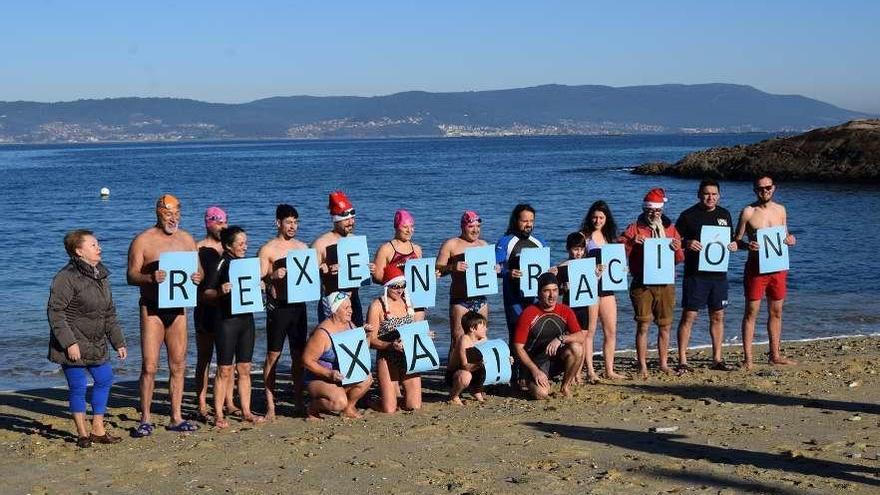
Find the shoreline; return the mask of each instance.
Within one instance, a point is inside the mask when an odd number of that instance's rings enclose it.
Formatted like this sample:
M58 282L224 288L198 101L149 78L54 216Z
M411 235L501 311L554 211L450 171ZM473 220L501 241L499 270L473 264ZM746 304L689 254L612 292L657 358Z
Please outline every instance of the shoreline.
M873 333L816 337L803 339L783 340L781 345L817 342L821 341L866 338L880 338L880 332ZM636 352L636 348L615 349L615 356L627 356L632 355ZM0 394L13 394L35 389L33 388L19 388L13 389L0 390ZM687 347L689 351L696 351L711 349L711 344L701 344ZM733 348L741 348L741 343L728 342L722 344L722 349ZM760 341L756 340L752 343L756 347L767 346L770 342L766 340ZM261 374L263 370L261 366L252 366L252 375ZM670 344L670 357L672 361L676 361L675 353L677 348ZM210 375L216 370L216 361L212 360L209 370ZM445 367L447 357L441 353L440 358L441 367ZM656 348L650 346L653 344L649 341L649 351L650 355L656 355ZM185 380L195 380L194 373L186 373ZM157 374L157 380L167 380L167 374ZM60 372L53 374L40 376L60 377L64 374ZM67 385L59 385L48 388L59 389L66 389ZM602 351L595 351L594 359L602 356ZM289 368L279 368L279 372L289 372ZM134 378L133 380L122 380L113 384L138 380ZM159 368L160 373L168 368ZM282 358L290 355L284 354ZM193 367L187 366L188 370ZM598 334L597 340L601 338Z
M880 483L880 335L785 343L786 354L801 362L795 366L772 366L757 360L752 371L721 372L707 369L712 354L696 348L690 359L696 370L678 378L656 372L656 353L651 353L652 375L647 381L627 380L575 387L573 398L532 401L505 395L490 395L484 404L469 399L464 407L449 406L440 376L423 376L425 405L421 411L385 415L367 410L361 420L327 419L313 423L291 416L293 405L285 400L277 406L278 419L258 428L233 418L229 431L217 431L204 425L198 433L183 435L165 431L167 408L165 383L158 383L154 420L159 427L151 438L131 439L126 433L137 424L137 386L115 384L108 419L110 431L125 438L120 445L76 449L64 389L42 389L0 394L0 445L6 454L0 464L6 475L0 483L0 493L96 492L101 493L289 493L292 482L300 493L478 493L684 493L877 493ZM262 411L262 384L254 383L255 411ZM626 357L619 364L620 372L632 372L632 358ZM184 411L192 411L193 394L185 394ZM280 395L289 400L289 383L284 380ZM733 348L729 353L731 363L742 354ZM756 357L767 347L757 346Z

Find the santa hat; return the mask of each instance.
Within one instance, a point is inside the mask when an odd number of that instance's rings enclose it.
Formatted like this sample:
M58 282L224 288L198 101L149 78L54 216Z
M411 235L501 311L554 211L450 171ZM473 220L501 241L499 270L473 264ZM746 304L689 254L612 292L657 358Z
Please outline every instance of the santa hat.
M334 191L329 194L329 203L328 207L333 221L336 222L355 217L355 211L351 202L343 191Z
M382 299L383 299L383 306L387 312L388 304L388 290L390 286L406 283L405 277L403 271L397 266L389 264L384 268L382 281L384 288ZM414 309L411 302L404 291L401 295L407 310L407 314L414 315Z
M384 268L382 282L384 287L405 283L405 279L403 271L397 266L389 264Z
M644 198L643 208L662 209L668 200L663 189L661 188L654 188L649 191Z

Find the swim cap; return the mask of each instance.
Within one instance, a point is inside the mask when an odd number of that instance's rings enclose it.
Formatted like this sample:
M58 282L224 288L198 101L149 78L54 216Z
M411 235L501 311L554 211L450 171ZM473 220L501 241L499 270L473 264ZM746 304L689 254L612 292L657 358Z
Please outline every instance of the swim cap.
M161 215L165 211L180 211L180 203L178 199L174 196L169 194L164 194L156 201L156 209L157 215Z
M665 194L665 191L661 188L654 188L649 191L644 198L643 208L647 208L658 209L663 208L668 199Z
M323 302L325 308L329 309L331 314L335 314L341 305L349 296L348 292L339 291L331 292L331 293L324 297Z
M389 264L384 268L382 281L384 287L401 284L406 282L403 271L398 267L394 265Z
M481 224L481 218L476 212L471 210L467 210L462 214L460 222L462 228L466 227L474 223Z
M395 212L394 221L394 228L396 229L403 225L414 225L414 218L407 210L403 209L399 209Z
M211 206L206 209L204 219L206 228L212 225L220 223L227 223L227 215L224 210L217 206Z
M538 291L540 292L545 286L553 284L558 285L558 281L557 276L550 272L545 272L538 277Z
M328 207L333 221L336 222L355 217L355 211L353 206L349 199L343 191L334 191L329 194L329 203Z

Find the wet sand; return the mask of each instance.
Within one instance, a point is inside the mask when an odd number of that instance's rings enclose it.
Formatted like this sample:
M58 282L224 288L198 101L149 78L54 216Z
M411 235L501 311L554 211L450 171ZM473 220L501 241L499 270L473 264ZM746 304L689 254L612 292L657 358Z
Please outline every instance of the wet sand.
M785 353L802 363L792 368L759 364L751 371L709 371L710 350L692 351L693 372L681 377L653 374L647 381L629 380L576 387L575 397L538 402L496 395L481 404L468 399L466 406L447 406L440 376L426 378L425 406L421 411L385 415L368 411L360 421L331 417L316 423L293 417L291 404L282 402L276 421L255 428L233 417L231 429L217 432L205 424L197 434L175 434L160 428L148 439L129 438L128 431L137 425L136 382L116 384L111 398L110 431L126 438L119 445L78 449L66 408L66 389L42 389L3 394L0 403L1 493L455 493L782 493L879 493L880 484L880 337L862 337L785 344ZM158 386L156 423L167 424L164 382ZM619 371L633 373L632 355L620 355ZM729 363L741 359L739 347L724 350ZM257 411L261 408L262 385L257 380L255 394ZM185 407L192 411L192 394L187 395Z

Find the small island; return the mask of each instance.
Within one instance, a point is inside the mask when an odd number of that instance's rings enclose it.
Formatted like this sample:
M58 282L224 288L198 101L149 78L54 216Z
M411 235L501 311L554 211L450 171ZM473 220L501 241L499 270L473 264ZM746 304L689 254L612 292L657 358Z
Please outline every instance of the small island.
M707 149L689 154L674 164L659 162L646 163L634 168L633 173L641 175L665 175L692 178L711 178L729 180L750 180L759 174L769 174L780 180L793 181L847 182L858 183L880 183L880 119L855 120L833 127L816 129L796 136L771 139L750 145Z

